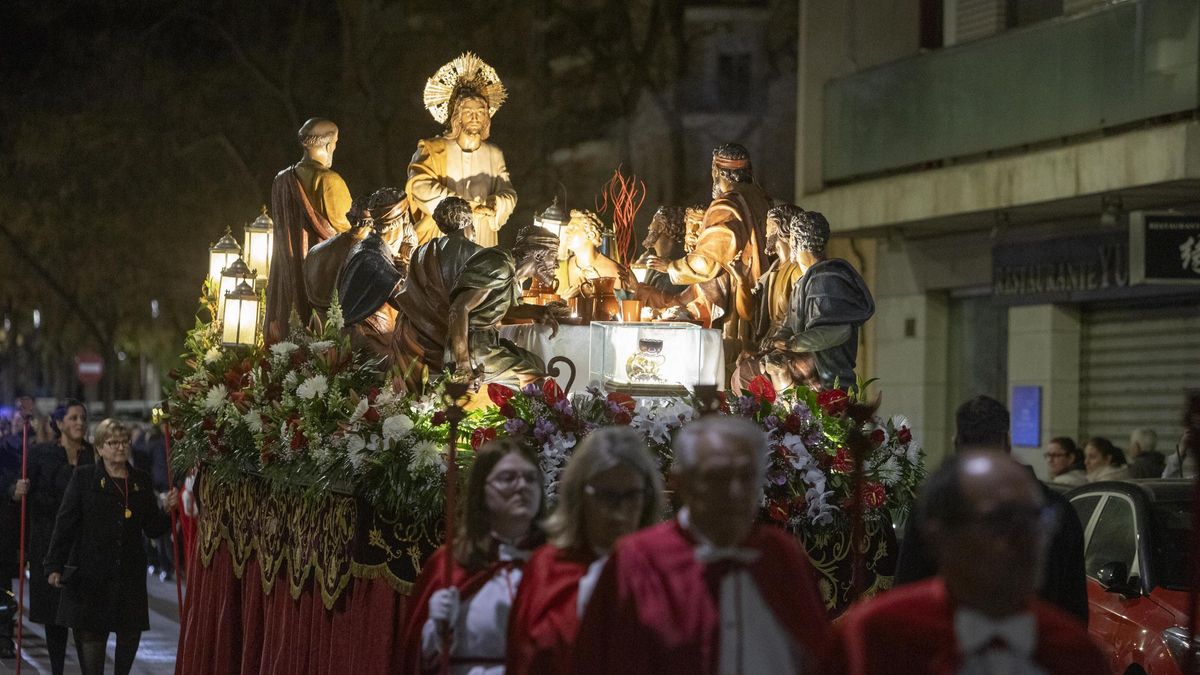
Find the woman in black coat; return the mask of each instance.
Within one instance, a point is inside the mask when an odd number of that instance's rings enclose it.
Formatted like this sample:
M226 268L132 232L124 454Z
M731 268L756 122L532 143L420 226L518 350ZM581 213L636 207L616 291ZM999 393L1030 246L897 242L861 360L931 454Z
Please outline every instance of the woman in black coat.
M86 407L77 400L67 399L51 413L51 426L57 437L57 443L44 444L30 450L28 459L27 480L17 481L15 494L28 493L28 524L27 559L30 570L30 621L44 625L48 654L53 675L62 675L68 638L68 628L57 621L60 591L49 584L42 564L48 550L58 511L75 466L94 463L94 448L84 439L87 428Z
M64 588L58 611L58 623L73 628L81 667L84 675L102 675L109 632L116 632L116 674L123 675L131 670L142 632L149 629L145 552L141 536L157 537L169 529L169 517L160 507L149 475L128 465L129 431L121 422L109 419L98 424L94 440L102 462L78 467L72 476L59 511L44 566L50 585ZM173 509L178 499L174 489L167 496L168 507Z

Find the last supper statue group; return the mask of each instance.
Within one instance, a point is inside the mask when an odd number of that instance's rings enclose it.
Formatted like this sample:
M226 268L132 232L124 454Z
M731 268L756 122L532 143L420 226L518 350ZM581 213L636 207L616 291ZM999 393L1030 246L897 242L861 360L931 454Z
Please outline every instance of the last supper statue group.
M423 103L445 131L418 142L403 189L383 188L355 199L332 165L339 128L328 119L310 119L298 130L305 157L276 175L270 205L275 224L274 251L267 288L265 334L268 343L285 339L292 314L301 320L324 315L336 296L353 344L380 357L403 389L416 394L438 376L480 387L492 383L521 386L548 376L542 358L499 336L500 323L519 319L549 326L553 333L568 314L567 302L522 303L522 288L531 278L563 299L592 295L600 280L648 309L642 318L694 321L721 330L733 391L739 391L756 375L767 375L779 392L794 386L854 388L858 331L874 312L874 301L862 277L847 261L825 256L831 228L823 215L789 204L775 204L754 179L749 152L734 142L713 150L711 201L694 207L660 206L654 214L639 262L649 269L643 282L625 265L601 251L605 225L594 211L573 209L562 233L566 261L559 261L559 235L535 224L522 228L509 249L497 245L498 234L513 214L518 199L500 148L490 142L491 120L507 96L497 73L474 54L465 53L441 68L426 84Z

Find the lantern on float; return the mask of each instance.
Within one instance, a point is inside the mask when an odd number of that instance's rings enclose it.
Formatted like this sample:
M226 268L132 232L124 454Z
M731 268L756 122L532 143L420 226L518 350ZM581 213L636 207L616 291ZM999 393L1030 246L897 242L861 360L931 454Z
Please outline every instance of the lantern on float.
M219 306L218 316L224 318L226 296L235 291L238 285L244 282L253 289L255 274L246 264L242 258L238 257L227 267L221 271L219 291L218 290Z
M228 346L243 346L252 347L257 343L259 327L258 321L259 309L259 296L250 284L243 280L231 291L222 295L223 306L222 315L222 344Z
M227 227L226 233L214 244L210 248L210 260L208 278L215 285L220 283L222 271L231 265L240 257L242 249L232 236L230 231Z
M248 267L256 271L258 280L263 283L268 277L272 253L274 224L267 212L265 204L261 214L244 228L244 253L243 257Z
M541 227L558 237L559 244L558 255L558 260L565 260L568 254L562 236L562 230L567 221L567 215L559 205L556 196L551 204L543 212L534 215L534 225Z

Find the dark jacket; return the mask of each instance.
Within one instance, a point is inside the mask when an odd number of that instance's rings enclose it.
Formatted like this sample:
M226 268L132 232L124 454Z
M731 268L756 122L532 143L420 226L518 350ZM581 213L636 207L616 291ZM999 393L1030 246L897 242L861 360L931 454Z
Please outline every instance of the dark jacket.
M45 574L64 573L67 577L57 618L60 625L99 632L149 629L148 605L145 576L147 562L141 536L159 537L169 529L169 519L159 506L148 474L129 466L127 479L112 479L101 463L77 467L72 477L59 512L44 567Z
M1051 538L1046 558L1042 587L1039 592L1039 597L1078 618L1086 625L1088 620L1088 607L1084 564L1083 529L1073 508L1066 497L1038 482L1048 505L1054 506L1057 516L1057 526ZM923 538L914 518L910 518L906 526L904 539L901 545L895 579L897 585L918 581L934 576L937 572L932 553Z
M1129 463L1130 477L1135 479L1156 478L1161 478L1165 469L1166 463L1165 456L1161 452L1150 450L1152 451L1144 451Z
M28 473L30 488L27 506L27 547L26 558L30 567L30 617L33 622L44 624L56 624L61 590L49 585L41 565L48 551L58 512L75 467L69 463L66 449L55 442L38 446L29 452ZM85 441L78 455L78 464L93 464L95 455L93 447Z

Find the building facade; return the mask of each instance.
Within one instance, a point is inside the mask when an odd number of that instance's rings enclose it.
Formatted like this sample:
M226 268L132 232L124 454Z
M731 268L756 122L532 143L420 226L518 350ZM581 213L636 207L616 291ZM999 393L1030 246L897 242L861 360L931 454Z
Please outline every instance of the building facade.
M827 214L844 253L863 267L879 306L861 347L866 375L880 377L885 413L907 413L935 463L951 449L954 409L964 400L981 393L1007 402L1013 413L1014 453L1044 475L1043 448L1050 438L1105 436L1124 448L1133 429L1147 426L1159 432L1159 450L1171 451L1180 433L1185 391L1200 387L1200 269L1187 242L1200 243L1200 162L1200 4L1193 0L911 0L903 2L834 3L806 0L800 2L796 183L799 204Z

